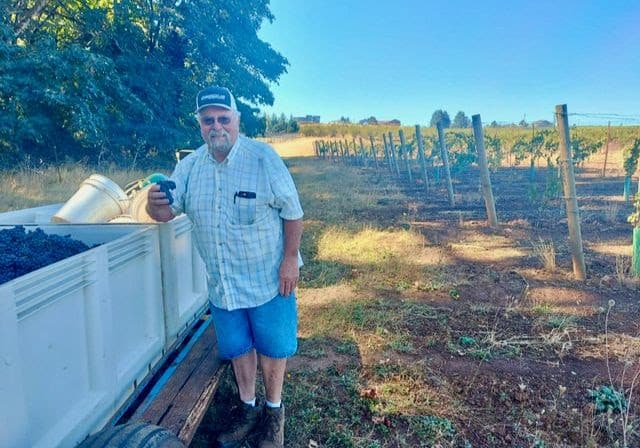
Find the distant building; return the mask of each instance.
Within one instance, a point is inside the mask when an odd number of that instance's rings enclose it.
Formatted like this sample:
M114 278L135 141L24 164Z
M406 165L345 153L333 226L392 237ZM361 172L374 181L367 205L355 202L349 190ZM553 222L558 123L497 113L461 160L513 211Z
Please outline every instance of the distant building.
M320 123L320 116L312 115L307 115L303 117L296 117L292 118L299 124L304 123Z

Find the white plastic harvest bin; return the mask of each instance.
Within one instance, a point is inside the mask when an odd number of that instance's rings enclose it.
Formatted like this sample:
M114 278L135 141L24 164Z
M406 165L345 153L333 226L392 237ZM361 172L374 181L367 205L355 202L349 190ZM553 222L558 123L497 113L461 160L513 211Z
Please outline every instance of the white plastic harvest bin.
M72 447L84 439L89 433L102 427L162 357L165 339L161 290L158 230L153 226L42 225L38 226L25 226L28 230L39 227L48 234L68 235L89 245L104 244L0 285L0 410L0 447Z
M189 326L205 312L208 307L208 293L206 267L195 247L192 240L192 231L193 225L186 215L180 215L170 222L154 224L125 224L134 227L152 225L158 227L160 240L160 253L162 272L162 290L164 302L165 314L166 349L168 349ZM28 224L49 222L51 217L56 213L63 204L54 204L45 206L0 213L0 224ZM91 224L91 226L98 226L107 227L124 224Z
M192 239L193 224L186 215L181 215L166 223L157 224L160 236L160 250L162 270L162 279L165 313L165 322L168 347L208 308L208 295L206 267L197 250Z
M51 221L51 217L61 208L63 204L59 203L57 204L53 204L42 206L18 210L0 213L0 224L49 224Z

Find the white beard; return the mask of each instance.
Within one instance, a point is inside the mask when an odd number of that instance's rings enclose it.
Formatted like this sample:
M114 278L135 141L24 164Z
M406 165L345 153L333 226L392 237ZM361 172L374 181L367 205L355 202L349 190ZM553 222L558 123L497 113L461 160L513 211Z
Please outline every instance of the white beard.
M215 152L220 155L225 155L229 153L232 147L230 140L230 136L228 132L224 130L218 132L212 131L209 134L209 138L208 147L209 151L213 156ZM227 139L214 139L215 136L223 136Z

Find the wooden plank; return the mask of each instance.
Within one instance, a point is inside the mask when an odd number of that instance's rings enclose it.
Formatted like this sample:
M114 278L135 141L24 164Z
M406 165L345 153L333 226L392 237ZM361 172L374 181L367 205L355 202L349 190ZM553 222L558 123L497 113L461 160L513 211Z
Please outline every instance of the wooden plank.
M117 424L125 423L132 420L131 412L144 409L146 403L150 402L148 395L142 400L148 392L148 387L151 387L161 373L167 369L166 365L166 361L171 353L179 351L186 341L195 336L187 331L183 331L165 352L163 361L153 367L147 376L138 386L135 390L134 394L125 401L121 408L114 416L106 426L113 426ZM196 321L203 319L205 314L204 311L197 317ZM140 410L137 415L141 414Z
M204 331L190 348L186 356L178 357L172 366L175 369L158 394L149 402L143 403L128 421L141 421L165 427L175 433L186 445L190 442L210 403L224 371L223 364L217 356L217 343L213 324L208 324Z
M179 389L171 404L167 409L159 423L159 425L167 428L177 434L181 432L182 428L185 423L205 391L209 388L212 380L221 366L221 361L215 356L205 356L195 369L193 369L187 381Z
M193 438L211 402L221 380L227 369L225 368L231 364L225 363L217 369L217 371L207 384L207 387L203 390L181 428L177 433L180 440L181 440L188 446Z

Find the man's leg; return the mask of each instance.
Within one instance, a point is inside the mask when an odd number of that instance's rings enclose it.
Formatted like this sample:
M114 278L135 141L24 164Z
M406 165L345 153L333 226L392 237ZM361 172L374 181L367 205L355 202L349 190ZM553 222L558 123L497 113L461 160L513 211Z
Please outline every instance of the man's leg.
M284 430L285 412L284 407L281 402L282 392L287 358L271 358L263 355L259 355L264 380L267 403L264 410L263 433L259 448L284 448ZM278 407L269 406L269 404L279 404Z
M295 297L292 293L289 297L278 296L263 305L251 310L251 320L255 346L259 359L264 381L267 402L264 411L262 426L262 436L258 448L284 448L284 433L285 409L281 402L285 372L287 358L295 354L297 347L297 313Z
M231 361L233 368L236 381L239 391L240 399L245 402L256 398L256 382L257 358L255 350L251 350L250 352Z
M273 403L277 403L281 401L282 392L285 372L287 359L285 358L280 359L272 358L263 355L259 355L261 368L262 369L267 400Z
M227 311L212 307L212 314L218 339L218 347L220 355L223 359L231 359L235 377L239 392L239 398L243 401L232 407L230 412L225 416L228 421L227 427L217 438L217 448L238 448L253 431L260 421L261 407L245 403L255 398L255 387L257 363L257 357L256 352L253 348L252 337L247 314L245 310Z

